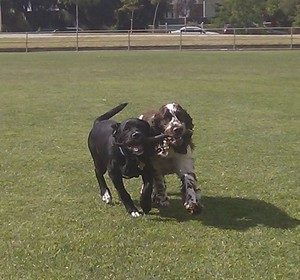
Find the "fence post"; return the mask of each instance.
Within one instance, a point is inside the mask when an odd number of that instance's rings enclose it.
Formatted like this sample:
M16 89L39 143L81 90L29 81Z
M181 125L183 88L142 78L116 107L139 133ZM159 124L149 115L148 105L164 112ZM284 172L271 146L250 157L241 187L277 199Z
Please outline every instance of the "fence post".
M130 32L128 29L128 51L130 51L130 38L131 40L130 36Z
M78 29L77 27L76 34L76 50L78 53L79 49L79 40Z
M26 31L25 40L25 51L27 54L28 50L28 34Z
M181 52L182 48L182 32L180 32L180 36L179 49Z
M233 40L234 38L233 43L233 50L236 50L236 29L235 28L233 29L234 35Z
M293 28L292 26L290 30L291 40L290 49L293 49Z

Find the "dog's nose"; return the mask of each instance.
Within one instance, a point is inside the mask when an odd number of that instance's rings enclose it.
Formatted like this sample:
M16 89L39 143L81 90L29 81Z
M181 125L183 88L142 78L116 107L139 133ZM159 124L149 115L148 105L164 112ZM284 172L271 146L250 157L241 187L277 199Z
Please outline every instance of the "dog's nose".
M183 132L183 128L179 127L175 127L174 129L174 133L177 135L179 135Z
M134 132L131 137L132 137L132 139L136 140L140 139L142 134L139 132Z

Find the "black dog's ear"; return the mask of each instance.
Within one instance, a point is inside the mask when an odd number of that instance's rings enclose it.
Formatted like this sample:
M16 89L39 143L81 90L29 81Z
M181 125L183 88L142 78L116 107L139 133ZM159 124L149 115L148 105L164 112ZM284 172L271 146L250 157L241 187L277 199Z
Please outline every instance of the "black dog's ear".
M148 122L144 121L145 125L146 132L147 136L152 136L152 132L150 124Z
M116 123L112 125L113 132L112 133L113 137L116 139L117 138L119 133L118 134L119 130L120 123Z

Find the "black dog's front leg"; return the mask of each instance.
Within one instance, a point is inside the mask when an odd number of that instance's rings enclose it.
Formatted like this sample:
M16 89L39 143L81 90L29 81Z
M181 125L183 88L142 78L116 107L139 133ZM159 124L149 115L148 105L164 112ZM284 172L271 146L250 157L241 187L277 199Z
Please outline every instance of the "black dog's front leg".
M122 176L120 172L110 171L109 174L112 181L115 187L118 192L119 196L125 207L127 211L131 216L135 217L139 217L141 214L137 209L134 204L128 192L127 192L123 183Z
M142 208L144 213L147 214L150 212L151 208L151 199L153 188L153 184L148 182L146 183L144 183L141 192L140 202L141 208Z
M144 213L147 214L150 212L151 208L152 199L153 185L153 179L152 172L148 170L144 170L142 174L143 184L143 186L141 192L140 202L141 208L142 208Z

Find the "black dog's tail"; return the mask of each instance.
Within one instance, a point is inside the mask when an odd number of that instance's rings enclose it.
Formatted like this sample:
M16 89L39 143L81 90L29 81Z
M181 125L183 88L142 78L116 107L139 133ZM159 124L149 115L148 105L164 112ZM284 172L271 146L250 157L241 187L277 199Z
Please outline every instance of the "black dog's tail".
M107 112L103 114L96 119L96 121L108 120L109 119L118 113L125 108L128 104L129 103L123 103L121 104Z

